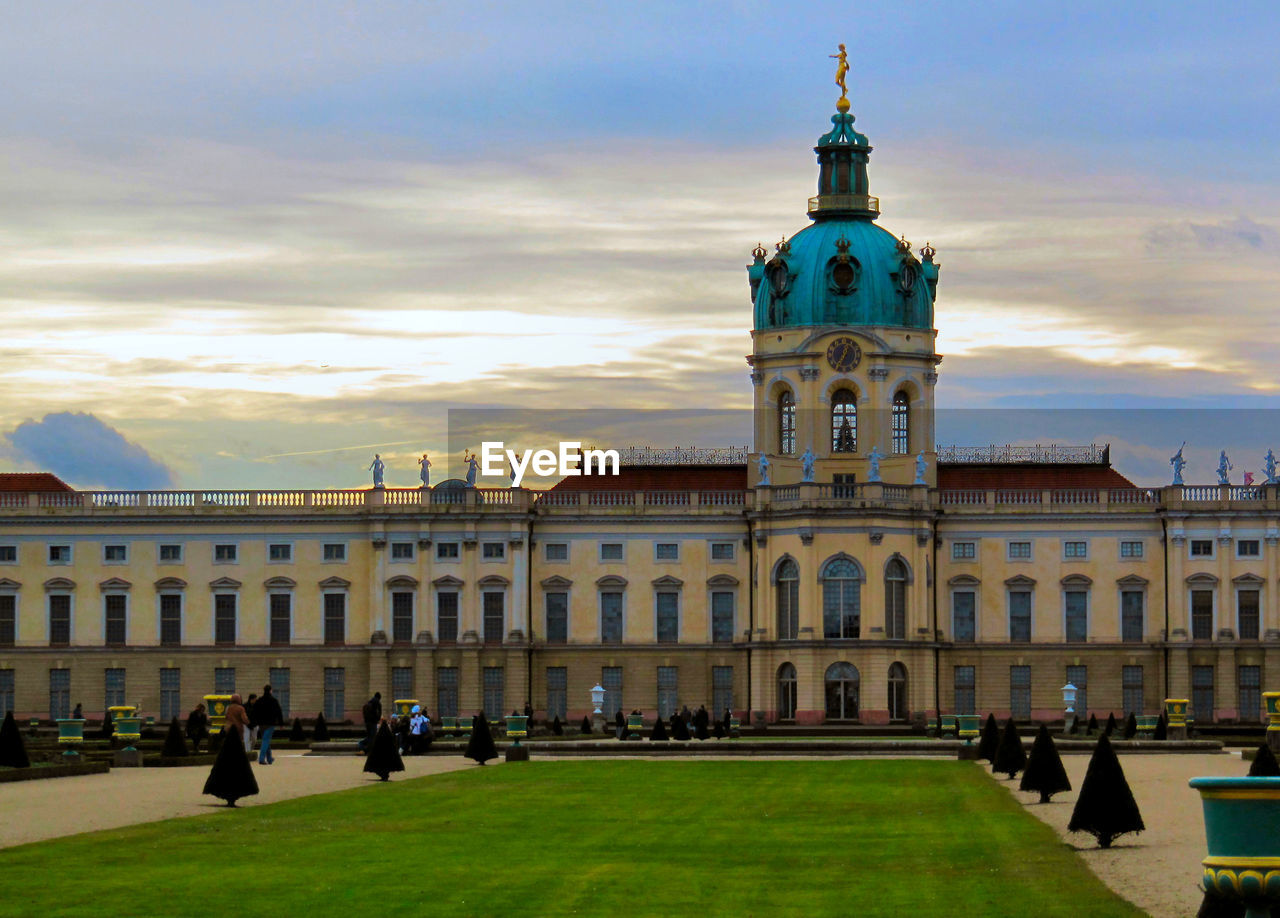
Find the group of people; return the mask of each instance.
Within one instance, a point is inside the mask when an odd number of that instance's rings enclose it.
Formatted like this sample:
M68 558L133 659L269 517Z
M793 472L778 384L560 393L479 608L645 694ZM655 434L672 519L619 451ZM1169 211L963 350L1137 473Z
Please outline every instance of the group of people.
M283 711L269 684L264 686L262 695L251 694L246 702L237 694L233 694L225 713L224 729L237 737L241 742L246 753L252 753L255 743L259 744L258 765L269 765L274 763L271 743L275 728L284 724ZM186 726L186 736L193 746L193 751L198 753L201 742L209 738L209 718L202 702L188 716Z
M415 704L408 715L394 715L389 718L383 716L380 692L376 692L362 707L362 718L367 735L358 743L359 749L366 754L370 752L382 725L385 723L396 742L398 752L402 755L421 755L427 753L434 738L434 730L427 712L419 705Z
M673 713L670 718L671 731L669 736L660 716L655 723L651 739L659 740L672 739L679 740L721 738L730 734L732 714L727 708L723 718L712 722L705 705L701 705L697 712L691 712L686 704L681 711ZM615 715L614 725L618 739L626 739L628 734L626 719L619 709ZM633 710L632 715L641 715L640 710Z

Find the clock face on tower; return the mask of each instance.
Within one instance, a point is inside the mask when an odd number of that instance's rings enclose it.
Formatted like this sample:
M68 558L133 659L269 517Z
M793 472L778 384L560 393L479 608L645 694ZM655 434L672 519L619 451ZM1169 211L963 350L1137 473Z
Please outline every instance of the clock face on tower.
M849 372L859 364L862 355L859 345L850 337L840 337L831 342L826 352L826 357L830 366L838 372Z

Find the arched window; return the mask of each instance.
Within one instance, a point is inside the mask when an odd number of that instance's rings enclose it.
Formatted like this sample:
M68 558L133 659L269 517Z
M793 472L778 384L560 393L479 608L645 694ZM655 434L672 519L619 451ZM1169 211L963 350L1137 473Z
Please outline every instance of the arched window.
M778 689L778 718L784 720L794 719L796 710L797 690L797 678L795 666L789 663L785 663L779 668L777 677Z
M827 719L842 720L857 719L859 710L859 672L852 664L845 662L838 662L828 668L825 675L826 715Z
M906 454L910 453L909 430L909 399L906 392L900 391L894 395L892 406L892 452L896 454Z
M854 453L857 449L857 420L856 399L852 391L845 389L839 389L833 395L831 401L831 450L836 453Z
M790 559L786 559L778 566L776 577L777 605L777 639L782 640L795 640L798 633L798 587L799 575L797 563Z
M828 639L850 639L860 637L860 600L863 575L855 562L847 558L836 558L826 563L822 572L824 637Z
M905 619L905 591L907 576L905 565L897 559L893 559L885 567L885 635L887 639L906 639Z
M796 415L795 399L790 391L784 391L780 396L778 402L778 445L779 453L783 455L793 455L795 451Z
M905 721L908 717L907 688L907 672L905 666L899 662L894 662L890 667L888 673L888 694L889 714L891 721Z

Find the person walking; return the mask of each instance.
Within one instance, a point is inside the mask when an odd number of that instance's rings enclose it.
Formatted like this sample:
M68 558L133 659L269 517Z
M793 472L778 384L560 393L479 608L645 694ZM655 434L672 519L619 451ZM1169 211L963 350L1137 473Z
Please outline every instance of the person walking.
M261 766L273 764L274 758L271 748L272 738L275 728L284 724L283 712L278 700L273 694L271 686L268 684L263 687L263 693L254 706L252 716L261 732L258 762Z
M366 731L366 737L357 745L361 752L368 752L368 748L376 735L382 716L382 709L380 692L375 692L371 699L365 703L362 709L362 717Z
M258 734L258 723L255 717L254 710L258 697L255 693L251 693L245 703L246 714L248 718L248 727L249 731L246 746L248 752L252 753Z
M239 694L233 694L225 715L225 730L229 736L239 737L246 755L251 750L249 721L246 709Z
M201 702L189 714L186 723L186 735L193 745L193 754L199 754L199 743L209 737L208 718L205 712L205 705Z

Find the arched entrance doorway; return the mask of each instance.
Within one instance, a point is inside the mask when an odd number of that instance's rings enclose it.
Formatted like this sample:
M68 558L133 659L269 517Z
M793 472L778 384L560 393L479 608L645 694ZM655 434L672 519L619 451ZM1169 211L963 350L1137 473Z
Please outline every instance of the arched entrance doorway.
M782 720L792 720L795 716L797 696L797 674L794 665L789 663L785 663L778 669L777 680L778 702L778 717Z
M889 715L891 721L905 721L908 717L907 686L907 672L903 664L896 662L890 666L888 673L888 695Z
M841 720L856 719L859 715L859 674L857 668L847 662L840 662L832 665L827 669L825 676L826 716L827 720Z

